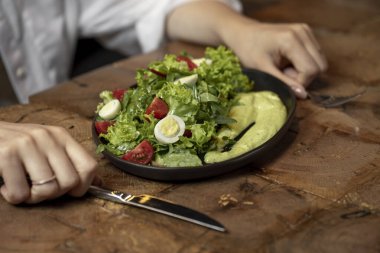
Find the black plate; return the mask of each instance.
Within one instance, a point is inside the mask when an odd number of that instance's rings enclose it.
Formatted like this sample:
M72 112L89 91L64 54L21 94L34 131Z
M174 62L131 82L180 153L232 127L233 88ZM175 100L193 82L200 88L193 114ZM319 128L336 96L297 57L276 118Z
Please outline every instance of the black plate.
M296 99L290 88L280 80L266 73L252 69L246 69L244 72L255 82L254 91L258 91L267 90L275 92L281 99L287 109L287 120L280 130L270 139L260 146L244 154L232 159L221 162L195 167L160 167L131 163L120 158L105 150L102 154L112 163L121 170L131 174L149 179L164 181L179 181L199 179L219 175L239 168L249 163L252 163L270 152L273 147L279 142L287 131L293 118L296 106ZM93 124L92 132L95 143L98 145L100 141L97 135L94 125Z

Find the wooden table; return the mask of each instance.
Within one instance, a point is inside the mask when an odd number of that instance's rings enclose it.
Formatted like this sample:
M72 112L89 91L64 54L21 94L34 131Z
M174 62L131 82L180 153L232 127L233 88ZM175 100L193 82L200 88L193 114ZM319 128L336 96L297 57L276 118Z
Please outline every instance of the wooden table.
M299 101L294 122L284 139L276 149L278 153L274 159L261 166L250 165L228 174L205 180L180 183L156 182L130 175L120 171L96 153L91 134L91 122L98 99L98 93L103 90L129 86L134 83L135 70L153 60L162 58L165 53L178 53L185 50L197 57L202 55L203 47L180 43L172 43L150 54L133 57L78 77L49 90L33 96L29 105L19 105L0 109L0 120L15 122L31 122L63 126L86 148L99 160L99 173L104 179L105 187L128 191L132 193L149 193L197 209L217 219L228 228L229 233L220 233L148 211L111 203L88 196L78 199L66 197L33 206L13 206L0 199L0 252L151 252L206 253L229 252L380 252L380 29L380 10L378 1L320 1L285 0L281 1L244 1L247 14L266 21L285 22L306 22L312 25L321 44L327 55L330 67L327 73L321 77L323 85L313 85L310 89L337 94L348 94L362 86L368 87L368 92L357 100L339 108L327 109L319 107L307 100ZM221 197L228 194L232 197L230 205L223 207L218 204Z

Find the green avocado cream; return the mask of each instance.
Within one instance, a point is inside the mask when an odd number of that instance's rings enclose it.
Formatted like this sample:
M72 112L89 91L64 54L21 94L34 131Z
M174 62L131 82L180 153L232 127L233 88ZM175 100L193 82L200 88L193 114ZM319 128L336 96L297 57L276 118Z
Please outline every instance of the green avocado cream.
M198 156L189 152L184 152L180 153L171 153L163 155L156 155L153 165L163 167L184 167L197 166L201 166L202 162Z
M245 153L259 146L275 135L285 122L287 114L286 109L281 100L274 92L267 91L242 93L238 95L238 104L231 108L229 116L238 122L229 125L218 132L217 141L218 151L211 151L206 154L204 159L205 163L214 163L219 162L233 158ZM232 139L239 135L239 133L255 121L255 123L232 147L230 151L222 151L224 146L226 145L226 139Z

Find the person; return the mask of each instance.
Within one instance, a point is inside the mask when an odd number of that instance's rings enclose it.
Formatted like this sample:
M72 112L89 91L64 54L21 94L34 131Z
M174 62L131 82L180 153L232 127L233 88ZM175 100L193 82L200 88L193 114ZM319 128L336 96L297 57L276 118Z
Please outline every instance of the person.
M273 24L260 22L241 15L241 4L236 0L123 0L110 0L106 1L94 0L66 0L62 1L24 0L0 0L0 51L14 94L20 103L28 103L28 96L48 88L67 79L75 49L76 42L79 37L96 37L105 47L118 50L128 55L154 50L168 40L181 40L213 46L224 44L234 51L246 67L256 68L267 72L282 80L291 87L299 98L305 98L307 94L305 88L315 76L326 70L327 64L320 47L309 26L305 24ZM96 160L62 128L54 126L0 122L0 160L0 173L5 183L1 188L1 195L11 204L28 203L36 203L68 194L75 196L82 196L91 184L99 181L96 176Z

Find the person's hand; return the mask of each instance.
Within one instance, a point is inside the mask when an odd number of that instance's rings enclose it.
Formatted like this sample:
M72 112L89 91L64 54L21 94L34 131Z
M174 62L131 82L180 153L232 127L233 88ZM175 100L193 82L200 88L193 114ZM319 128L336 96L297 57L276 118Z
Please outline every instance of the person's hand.
M27 203L35 203L55 198L67 193L73 196L82 196L87 190L95 178L96 167L97 165L96 161L80 144L75 141L65 129L60 127L29 124L18 124L14 123L0 122L0 174L3 178L4 184L1 188L1 193L6 200L12 204Z
M233 49L240 59L243 65L264 71L280 79L291 87L299 98L306 98L307 94L305 88L315 77L327 69L327 63L319 45L312 32L309 26L302 24L267 24L254 21L242 22L235 32L226 35L225 39L228 45Z
M213 0L208 1L191 1L187 4L174 9L167 19L167 26L166 26L168 37L172 39L180 39L203 44L216 45L223 44L232 49L237 55L244 66L258 69L266 72L278 78L287 84L294 90L296 95L301 98L306 98L307 94L305 88L315 76L326 70L327 66L326 60L321 51L319 45L312 32L309 26L302 24L274 24L262 23L246 17L235 11L222 2Z

